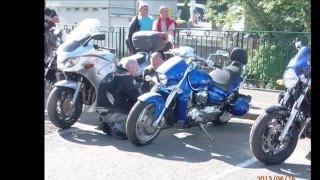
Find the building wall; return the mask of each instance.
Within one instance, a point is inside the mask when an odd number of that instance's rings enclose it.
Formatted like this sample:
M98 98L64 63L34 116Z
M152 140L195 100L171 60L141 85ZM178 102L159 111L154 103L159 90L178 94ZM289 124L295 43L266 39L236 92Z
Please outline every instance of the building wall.
M83 19L88 18L95 18L100 19L102 25L103 24L108 24L109 19L107 15L108 13L108 9L104 8L97 8L91 7L87 8L81 7L60 7L56 9L60 19L60 23L58 23L62 25L65 24L79 24Z
M129 26L131 19L138 11L139 1L137 0L94 0L79 0L75 1L69 0L46 0L46 6L50 8L55 9L58 14L61 22L57 25L61 28L62 25L80 23L83 19L88 18L95 18L100 19L101 25L105 26L118 27ZM177 10L177 0L165 0L161 1L149 0L144 0L145 3L149 4L149 15L152 15L155 19L159 14L159 8L161 5L165 5L169 7L171 15L176 18Z

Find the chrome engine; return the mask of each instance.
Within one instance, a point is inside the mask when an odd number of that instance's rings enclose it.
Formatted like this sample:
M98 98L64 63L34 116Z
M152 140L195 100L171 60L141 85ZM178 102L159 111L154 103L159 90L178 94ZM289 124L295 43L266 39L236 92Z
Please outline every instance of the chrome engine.
M202 91L197 93L193 96L193 100L194 104L188 108L187 117L188 121L192 121L195 123L200 122L204 123L209 122L213 120L219 115L223 113L223 105L221 104L216 104L208 105L208 92L206 91Z

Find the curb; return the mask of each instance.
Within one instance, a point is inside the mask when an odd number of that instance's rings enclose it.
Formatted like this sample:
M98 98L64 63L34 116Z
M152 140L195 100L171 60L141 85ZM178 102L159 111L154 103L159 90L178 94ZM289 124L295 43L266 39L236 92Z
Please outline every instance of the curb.
M277 92L275 93L285 92L285 90L280 90L270 89L256 88L241 87L240 89L249 90L261 91L270 92Z
M248 113L242 116L238 116L235 118L243 119L252 120L256 120L263 112L263 110L254 110L250 109Z
M262 105L262 106L257 103L251 102L250 104L248 113L242 116L237 116L237 118L251 120L255 120L263 113L264 113L265 108L269 106L270 105Z

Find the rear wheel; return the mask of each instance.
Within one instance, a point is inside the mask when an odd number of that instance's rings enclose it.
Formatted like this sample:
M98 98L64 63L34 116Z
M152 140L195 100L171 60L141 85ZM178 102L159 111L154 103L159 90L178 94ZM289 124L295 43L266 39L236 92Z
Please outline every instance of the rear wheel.
M128 118L126 124L126 131L129 141L138 146L145 145L152 143L155 138L157 137L161 130L161 128L156 127L152 126L152 123L156 120L155 117L155 105L152 103L148 103L139 101L135 103L135 104L132 108L128 116Z
M70 88L64 87L55 87L51 92L48 98L48 104L47 108L48 116L50 120L55 126L63 129L71 127L79 118L81 114L82 110L82 97L81 93L79 94L77 99L74 105L71 104L72 100L75 90Z
M255 157L260 161L267 165L279 164L285 161L293 152L297 144L298 138L298 130L296 126L290 127L283 141L279 141L279 137L285 125L284 121L285 117L282 115L277 113L273 114L264 113L260 115L253 125L250 133L249 138L250 147Z

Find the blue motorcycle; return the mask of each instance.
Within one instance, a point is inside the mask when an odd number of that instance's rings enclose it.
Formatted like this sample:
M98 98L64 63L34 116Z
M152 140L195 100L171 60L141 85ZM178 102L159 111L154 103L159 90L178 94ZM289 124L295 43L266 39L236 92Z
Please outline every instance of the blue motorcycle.
M126 132L129 140L134 144L138 146L149 144L158 136L163 126L170 118L178 128L188 128L198 126L204 131L211 140L215 140L207 133L205 127L208 123L221 124L228 122L232 116L243 116L249 111L249 103L248 101L251 97L239 94L238 89L245 79L243 71L247 61L247 52L240 48L234 48L230 54L231 64L222 68L216 67L212 61L204 59L194 54L194 49L190 47L180 47L177 51L173 50L174 56L164 62L156 71L156 77L147 76L146 80L152 81L154 84L151 91L140 96L128 115L126 126ZM201 64L216 68L209 73L201 68Z
M267 165L279 164L285 161L293 152L297 144L299 138L311 138L311 61L310 63L311 55L311 48L306 46L300 47L301 43L296 42L296 48L298 49L298 53L290 60L283 74L283 82L286 88L285 93L280 93L278 101L279 101L278 105L272 105L264 110L266 111L260 115L256 120L253 125L250 133L249 140L250 147L255 157L260 161Z

